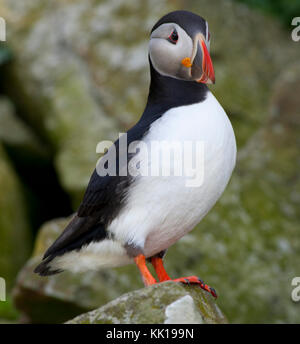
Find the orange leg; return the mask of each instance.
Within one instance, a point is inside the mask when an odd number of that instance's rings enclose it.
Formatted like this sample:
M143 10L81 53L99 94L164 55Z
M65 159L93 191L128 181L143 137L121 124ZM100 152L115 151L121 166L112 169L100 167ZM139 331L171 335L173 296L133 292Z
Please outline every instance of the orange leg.
M175 282L179 282L187 284L198 284L201 288L205 290L211 294L216 298L218 297L214 288L212 288L203 282L202 280L195 276L184 277L175 279L172 280L168 275L164 268L162 258L156 257L151 257L151 262L155 270L159 280L159 282L163 282L166 281L171 280Z
M159 282L163 282L166 281L171 280L171 279L167 273L164 267L162 258L156 257L152 257L151 259L151 263L153 266L155 270L159 280Z
M134 260L136 264L140 271L143 281L146 287L147 286L152 285L157 283L157 282L148 269L146 265L146 260L145 256L141 254L134 258Z

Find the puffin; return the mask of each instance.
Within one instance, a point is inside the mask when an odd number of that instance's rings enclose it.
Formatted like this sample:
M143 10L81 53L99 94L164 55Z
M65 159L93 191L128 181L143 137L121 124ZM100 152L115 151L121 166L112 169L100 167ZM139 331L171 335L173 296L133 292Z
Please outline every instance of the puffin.
M188 11L179 10L164 15L153 27L150 34L148 55L151 79L148 97L144 111L137 123L113 143L98 162L87 187L82 202L63 232L47 250L42 261L34 271L42 276L57 274L65 270L77 271L109 269L128 264L135 263L146 286L168 281L197 285L217 298L216 291L197 276L189 276L172 279L165 270L163 262L167 249L192 230L203 218L220 198L230 179L236 162L236 142L234 132L230 121L222 107L206 85L215 83L215 75L210 53L211 36L207 21L200 16ZM194 147L195 154L190 153L191 149L186 150L187 159L181 159L181 154L170 154L168 163L164 153L165 146L173 147L184 146L185 142L189 148ZM181 168L185 161L195 160L196 167ZM153 264L156 277L149 270L147 264ZM165 166L169 166L168 174L160 173ZM158 147L147 154L153 146ZM191 183L195 179L198 183ZM158 144L163 142L167 145Z

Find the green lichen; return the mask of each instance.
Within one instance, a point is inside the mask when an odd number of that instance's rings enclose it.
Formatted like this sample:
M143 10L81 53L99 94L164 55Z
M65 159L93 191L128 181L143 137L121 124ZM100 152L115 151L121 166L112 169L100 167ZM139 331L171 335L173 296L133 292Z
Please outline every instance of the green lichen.
M164 323L166 316L165 312L167 307L184 296L189 295L193 298L197 310L206 323L226 323L225 318L215 304L210 295L204 296L205 292L196 286L184 286L178 283L168 282L156 285L135 291L124 295L102 307L91 312L83 314L68 322L72 324L105 324L110 323L135 324ZM185 315L182 313L182 321L184 322Z

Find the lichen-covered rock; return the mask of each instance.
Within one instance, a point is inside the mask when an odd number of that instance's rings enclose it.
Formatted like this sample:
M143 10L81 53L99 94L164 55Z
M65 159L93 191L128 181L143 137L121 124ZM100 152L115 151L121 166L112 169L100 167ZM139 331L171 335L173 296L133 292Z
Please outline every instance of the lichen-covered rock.
M164 324L186 324L191 323L195 324L210 323L227 323L226 319L215 302L212 296L197 286L185 286L181 284L172 282L166 282L128 293L99 308L68 321L69 324Z
M272 86L279 75L290 65L299 61L299 49L290 38L290 33L283 30L279 23L271 18L251 9L245 5L233 1L215 0L188 0L188 9L200 14L208 21L211 34L211 50L216 76L216 84L211 89L228 114L234 126L238 147L242 147L256 130L264 124L267 117Z
M139 116L145 103L146 91L148 87L147 52L147 39L150 26L167 7L159 1L142 2L134 0L124 2L114 1L54 1L51 5L45 0L20 2L4 0L4 5L8 14L7 40L11 45L15 58L7 74L8 82L13 88L7 90L24 111L28 122L37 129L52 145L56 152L55 163L62 185L73 197L77 205L99 157L96 153L97 143L102 140L115 140L118 136L118 132L132 124L133 118Z
M128 128L141 114L145 103L149 79L148 71L147 44L150 28L163 13L182 7L181 1L138 0L118 1L60 1L32 0L24 2L16 0L4 0L1 8L7 17L7 39L15 57L7 76L9 93L24 111L27 121L44 135L56 151L55 163L62 184L78 204L98 157L95 152L98 141L116 139L119 131ZM202 15L208 20L212 37L212 55L215 67L217 84L212 88L234 122L239 144L243 144L264 121L266 117L271 84L280 72L293 61L298 61L299 55L296 46L273 21L243 6L230 1L216 0L186 1L184 8Z
M8 289L11 289L13 283L17 273L28 257L30 248L30 241L31 237L26 209L25 201L23 197L21 185L7 157L1 144L0 145L0 277L5 278Z

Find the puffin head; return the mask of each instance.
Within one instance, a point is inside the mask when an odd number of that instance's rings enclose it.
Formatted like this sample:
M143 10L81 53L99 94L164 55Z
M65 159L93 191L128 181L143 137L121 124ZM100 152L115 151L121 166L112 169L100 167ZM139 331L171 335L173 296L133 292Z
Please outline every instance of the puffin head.
M208 25L205 19L193 13L186 11L174 11L161 18L154 26L151 32L149 47L149 54L151 62L156 71L162 75L187 81L195 81L203 83L215 83L215 78L213 66L209 52L210 46L210 34L208 29Z

